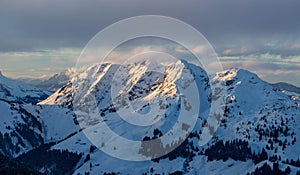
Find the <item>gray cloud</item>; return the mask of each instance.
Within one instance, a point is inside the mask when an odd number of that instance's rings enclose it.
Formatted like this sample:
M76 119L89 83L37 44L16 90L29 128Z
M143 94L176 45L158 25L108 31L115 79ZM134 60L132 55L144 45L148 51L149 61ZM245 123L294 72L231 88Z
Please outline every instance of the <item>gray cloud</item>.
M233 45L262 44L275 41L286 42L292 41L300 37L299 31L300 27L299 19L300 13L298 9L300 2L296 1L264 0L266 1L243 1L233 0L201 1L191 0L187 2L179 0L171 1L149 1L147 2L135 0L127 1L81 1L77 0L57 1L36 1L32 0L26 1L16 1L2 0L0 6L0 19L1 23L0 36L0 47L1 51L11 51L30 50L41 48L82 47L87 43L89 39L106 26L125 18L138 15L153 14L171 16L187 22L204 34L217 50L221 52L225 47Z

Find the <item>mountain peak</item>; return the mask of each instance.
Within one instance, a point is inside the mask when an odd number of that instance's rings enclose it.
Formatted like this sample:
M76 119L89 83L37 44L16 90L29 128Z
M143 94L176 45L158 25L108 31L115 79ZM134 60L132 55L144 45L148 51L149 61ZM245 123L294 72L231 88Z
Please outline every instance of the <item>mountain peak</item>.
M250 80L250 79L254 81L262 81L256 74L247 70L238 68L230 68L232 69L225 70L218 73L217 73L215 78L220 79L224 81L236 79L243 80Z

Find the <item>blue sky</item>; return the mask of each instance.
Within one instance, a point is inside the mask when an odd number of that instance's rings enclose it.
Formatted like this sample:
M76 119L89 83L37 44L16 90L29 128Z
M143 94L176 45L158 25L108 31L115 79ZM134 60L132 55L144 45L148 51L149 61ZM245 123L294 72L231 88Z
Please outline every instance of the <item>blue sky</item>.
M267 0L263 1L257 0L248 1L232 0L198 1L194 0L184 1L177 0L171 1L140 1L136 0L124 1L83 1L77 0L55 1L41 1L31 0L25 1L17 0L13 1L3 0L0 3L0 69L4 75L12 77L35 77L48 76L74 66L81 51L90 39L97 33L107 26L123 19L134 16L151 14L168 16L179 19L193 26L204 35L215 49L225 68L236 67L247 69L256 73L265 80L272 82L285 81L300 86L300 9L300 1Z

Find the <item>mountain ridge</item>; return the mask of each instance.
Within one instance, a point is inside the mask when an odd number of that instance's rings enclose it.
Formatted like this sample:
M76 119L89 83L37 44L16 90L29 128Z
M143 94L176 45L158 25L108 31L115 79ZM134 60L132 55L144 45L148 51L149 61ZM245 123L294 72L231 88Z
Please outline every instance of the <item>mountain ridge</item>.
M291 84L284 82L277 82L279 83L271 84L274 86L282 90L288 91L290 92L294 92L300 94L300 88Z

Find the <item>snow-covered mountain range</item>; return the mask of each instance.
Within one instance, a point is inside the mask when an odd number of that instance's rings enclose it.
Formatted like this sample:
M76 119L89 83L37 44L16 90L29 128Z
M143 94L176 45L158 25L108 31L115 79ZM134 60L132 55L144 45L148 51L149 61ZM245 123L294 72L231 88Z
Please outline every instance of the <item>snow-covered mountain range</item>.
M185 61L179 61L161 66L148 61L131 63L125 65L109 64L97 64L73 74L67 84L45 99L36 104L26 100L18 104L16 99L27 97L40 97L43 91L32 88L22 83L1 76L0 91L1 96L0 101L0 153L6 156L42 173L51 174L202 174L291 174L300 173L300 106L299 93L286 93L262 80L256 75L248 71L240 69L231 69L208 76L203 69ZM192 95L200 100L200 105L197 109L195 127L181 127L190 131L187 139L182 140L176 147L160 157L149 155L149 151L158 154L157 150L166 150L163 139L172 127L176 126L182 113L191 114L188 118L192 120L195 104ZM151 111L156 111L157 117L150 120L144 118L139 122L149 121L154 123L148 126L137 126L128 122L135 114L127 112L131 107L139 117L144 116L152 117ZM216 122L220 127L212 127L208 118L214 109L212 103L218 99L224 99L224 106L219 106L223 111L222 116L215 115ZM157 139L160 146L154 148L148 145L132 145L132 149L122 151L126 146L125 142L118 141L119 137L139 142ZM121 153L127 158L138 153L149 159L142 161L135 161L123 160L113 156ZM205 128L209 128L211 139L203 145L199 144L205 132ZM191 88L193 81L198 90L195 94L182 94L181 90ZM103 135L96 131L103 131L103 126L108 126L115 134L107 133ZM173 144L178 143L180 139L168 141ZM225 94L218 93L220 88L225 89ZM110 142L114 143L112 149L108 146ZM159 103L158 108L152 104ZM7 95L7 90L13 95ZM31 92L27 94L21 92Z

